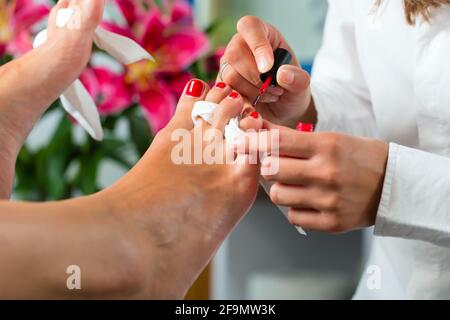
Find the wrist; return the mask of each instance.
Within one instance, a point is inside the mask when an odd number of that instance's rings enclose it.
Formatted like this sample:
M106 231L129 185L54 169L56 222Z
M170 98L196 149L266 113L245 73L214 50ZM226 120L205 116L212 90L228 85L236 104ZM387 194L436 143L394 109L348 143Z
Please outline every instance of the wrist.
M374 163L373 168L375 173L379 173L376 175L376 179L373 184L375 186L375 190L374 195L371 202L368 207L369 209L369 225L371 226L375 224L380 205L382 201L382 197L386 178L388 165L389 151L389 144L375 139L374 144L374 149L371 153Z

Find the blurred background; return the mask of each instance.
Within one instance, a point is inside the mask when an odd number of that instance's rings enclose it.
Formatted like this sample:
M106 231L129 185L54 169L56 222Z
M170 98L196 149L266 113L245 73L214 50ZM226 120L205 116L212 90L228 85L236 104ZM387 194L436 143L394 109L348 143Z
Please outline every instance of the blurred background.
M123 175L147 149L156 133L163 128L173 114L178 97L189 78L196 77L213 83L216 77L224 47L234 33L237 20L244 15L256 15L273 24L286 36L306 70L310 71L316 53L320 46L327 7L326 0L189 0L108 0L103 27L132 37L157 58L157 64L143 62L128 66L121 66L96 47L92 59L81 79L99 107L105 132L105 140L101 143L93 141L77 124L64 113L58 100L49 110L34 130L20 154L17 164L17 176L14 199L39 201L56 200L93 193L113 183ZM336 236L312 233L305 237L298 234L277 208L270 204L264 192L260 192L258 199L251 211L222 246L211 264L201 276L188 295L187 299L349 299L354 291L362 269L365 247L364 235L359 232ZM6 63L31 49L31 42L36 33L45 28L48 11L54 0L0 0L0 64Z

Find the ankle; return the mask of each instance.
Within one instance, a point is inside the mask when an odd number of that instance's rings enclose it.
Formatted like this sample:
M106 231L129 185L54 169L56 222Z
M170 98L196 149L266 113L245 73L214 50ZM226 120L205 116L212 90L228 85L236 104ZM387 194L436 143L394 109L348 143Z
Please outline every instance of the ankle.
M152 289L145 295L160 298L182 298L212 257L218 246L222 241L209 226L207 215L199 209L197 202L194 209L192 205L193 198L185 202L186 197L181 196L176 199L163 195L160 188L155 187L150 190L140 191L137 183L131 184L127 180L127 187L124 183L107 191L110 207L109 211L115 216L134 239L143 265L148 283L147 287ZM131 185L135 187L127 188Z

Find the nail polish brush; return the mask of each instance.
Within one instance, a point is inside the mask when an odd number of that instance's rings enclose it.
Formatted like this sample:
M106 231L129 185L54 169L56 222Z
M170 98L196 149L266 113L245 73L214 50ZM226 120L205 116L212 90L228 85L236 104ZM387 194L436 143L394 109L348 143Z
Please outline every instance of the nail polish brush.
M274 51L274 65L270 71L266 73L261 74L260 78L263 83L259 90L259 93L253 103L253 106L256 107L256 106L269 87L278 87L277 78L277 73L281 66L290 64L292 60L292 56L287 49L279 48Z

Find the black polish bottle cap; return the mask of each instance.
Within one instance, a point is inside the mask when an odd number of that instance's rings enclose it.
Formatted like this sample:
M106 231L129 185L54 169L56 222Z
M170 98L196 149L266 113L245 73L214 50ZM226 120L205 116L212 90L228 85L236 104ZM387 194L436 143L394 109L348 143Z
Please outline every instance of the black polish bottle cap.
M279 48L274 51L274 58L275 60L273 68L268 72L263 74L261 74L260 78L262 82L265 82L268 77L271 76L273 80L270 84L270 86L274 87L278 86L277 79L277 75L278 71L281 66L290 64L292 61L292 56L287 49Z

